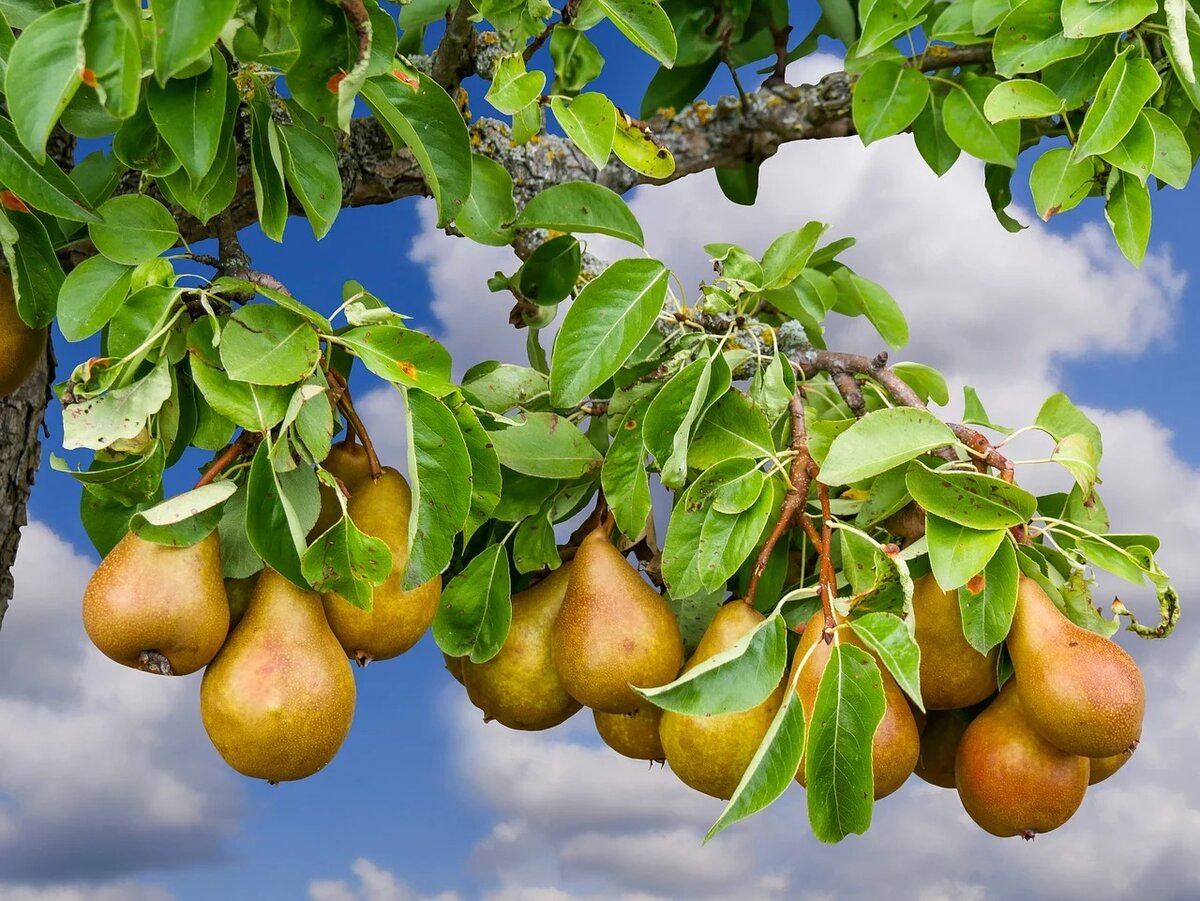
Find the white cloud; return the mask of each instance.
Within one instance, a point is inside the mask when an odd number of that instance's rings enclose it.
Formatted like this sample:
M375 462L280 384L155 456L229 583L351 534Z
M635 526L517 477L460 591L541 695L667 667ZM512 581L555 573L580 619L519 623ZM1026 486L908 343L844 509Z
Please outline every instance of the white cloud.
M309 901L460 901L460 896L453 892L443 892L435 896L420 895L401 881L392 873L364 858L358 858L350 868L357 878L357 885L352 887L347 880L316 880L309 883L308 892Z
M0 878L49 883L45 892L63 891L65 899L88 889L66 885L67 880L118 876L147 868L198 863L218 858L220 840L236 826L240 797L235 783L211 748L198 718L198 676L169 679L136 672L106 659L87 640L80 621L80 598L94 564L36 521L25 528L14 572L17 594L4 622L0 660Z
M112 883L94 884L83 883L48 886L22 885L0 882L0 901L171 901L174 897L166 888L128 881L120 881Z

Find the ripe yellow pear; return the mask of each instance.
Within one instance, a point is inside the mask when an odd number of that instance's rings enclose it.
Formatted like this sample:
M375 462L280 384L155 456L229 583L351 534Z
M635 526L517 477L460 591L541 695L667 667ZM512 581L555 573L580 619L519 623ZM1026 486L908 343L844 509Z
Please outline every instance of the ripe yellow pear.
M197 671L213 659L229 632L230 611L223 583L219 539L215 531L192 547L176 548L149 542L129 532L109 553L95 571L84 593L82 613L84 627L96 647L113 660L131 667L158 673L184 675Z
M443 652L443 657L445 668L460 685L465 685L463 673L463 665L465 658L461 657L455 657Z
M334 444L321 466L341 481L348 495L351 499L356 491L371 480L370 462L366 451L361 445L344 441ZM321 505L318 519L309 534L310 542L325 532L341 518L342 512L338 497L334 490L321 482L319 488Z
M707 716L693 716L670 711L663 711L659 731L668 764L681 781L694 789L721 799L730 798L762 741L782 701L785 688L782 682L761 704L745 711ZM751 606L738 599L719 608L692 656L684 668L684 673L717 654L727 650L764 620L763 616Z
M339 595L331 593L324 596L325 611L331 629L347 653L362 665L374 660L388 659L400 655L415 645L432 623L441 594L441 579L436 577L409 591L402 589L408 558L408 525L412 502L409 485L402 475L392 467L385 467L379 480L361 483L350 500L347 510L352 521L362 532L385 542L392 553L392 568L385 582L374 589L372 610L368 612L355 607Z
M960 743L956 758L956 782L961 802L972 819L987 832L1000 837L1020 835L1025 838L1050 831L1066 823L1082 803L1089 780L1089 759L1060 750L1044 739L1031 725L1025 715L1018 685L1009 685L967 728Z
M1035 580L1021 576L1013 624L1007 642L1026 719L1045 738L1061 750L1089 758L1106 758L1131 748L1140 738L1145 705L1145 690L1141 673L1132 658L1115 642L1069 622Z
M356 690L351 666L325 620L319 595L298 587L271 569L262 571L246 613L204 675L200 695L201 716L206 730L218 752L232 768L247 776L277 782L306 778L328 764L344 741L353 719Z
M1106 780L1127 763L1133 755L1133 750L1128 750L1103 758L1096 758L1090 759L1089 786Z
M581 705L565 691L551 658L550 632L563 601L573 563L568 562L528 589L513 595L511 626L503 647L495 657L483 663L475 663L462 657L463 683L472 702L490 720L494 719L509 728L530 731L543 730L560 724L580 709Z
M928 710L947 710L968 707L985 699L996 692L996 661L999 654L999 645L985 656L979 653L964 637L957 591L944 593L931 574L914 581L913 612L916 641L920 649L920 681L922 698Z
M239 623L247 608L258 578L257 573L249 577L236 579L228 578L224 579L224 584L230 611L230 618L229 629L233 628Z
M683 662L683 646L678 624L667 602L643 579L610 542L608 528L600 526L584 538L574 559L566 594L552 632L553 662L568 693L585 705L601 712L623 713L635 710L643 701L629 686L656 687L675 679Z
M927 717L920 741L920 753L913 773L926 782L944 788L955 788L955 764L958 747L971 719L964 711L931 711Z
M623 756L639 760L662 761L666 758L660 735L660 724L663 710L647 702L628 713L605 713L593 711L594 721L599 735L606 745Z
M4 397L16 391L29 377L45 353L47 338L47 329L30 329L21 318L17 310L12 278L8 273L0 269L0 397Z
M885 712L873 736L872 761L875 800L879 800L897 790L913 772L919 755L920 739L916 723L904 693L884 666L879 664L885 698ZM796 690L804 708L806 721L811 723L820 679L831 656L830 646L823 641L824 617L819 610L807 623L793 658L793 666L798 665L810 648L816 645L796 684ZM842 627L839 634L841 640L863 649L862 644L848 627ZM805 785L805 763L802 759L796 780Z

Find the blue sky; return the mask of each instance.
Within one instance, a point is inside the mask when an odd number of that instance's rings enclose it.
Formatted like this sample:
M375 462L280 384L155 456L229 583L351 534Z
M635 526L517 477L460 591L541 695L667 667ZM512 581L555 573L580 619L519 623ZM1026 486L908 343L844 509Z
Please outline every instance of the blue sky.
M1200 653L1188 615L1173 641L1156 647L1121 639L1147 667L1151 709L1146 744L1125 771L1091 794L1073 824L1028 846L991 839L974 830L947 796L915 781L878 808L873 832L829 850L808 839L799 788L767 814L700 850L698 837L721 806L685 791L666 773L598 751L587 712L547 735L517 735L477 721L428 638L404 657L358 671L359 700L352 733L332 765L310 780L272 788L226 772L197 725L198 676L169 681L120 670L83 643L76 605L94 556L78 521L76 484L44 465L33 494L14 603L0 636L0 899L45 899L54 886L69 886L67 898L305 898L327 901L427 898L799 897L804 889L850 899L886 883L901 897L1120 897L1133 874L1155 872L1163 897L1200 893L1186 856L1200 851L1200 782L1168 777L1196 749ZM1137 273L1119 257L1093 204L1015 237L993 223L975 163L964 160L939 183L923 169L906 135L863 150L855 138L790 146L764 167L763 204L754 212L730 206L707 174L634 197L650 246L694 284L704 273L703 242L735 239L758 251L776 234L818 217L861 239L852 263L890 287L914 323L913 357L942 367L954 385L976 383L995 418L1023 425L1052 390L1065 390L1092 410L1106 430L1105 498L1130 531L1155 530L1165 538L1164 563L1185 590L1200 587L1193 549L1200 538L1196 403L1200 302L1194 279L1195 190L1157 193L1150 259ZM319 309L336 307L344 281L353 277L448 343L459 370L488 356L517 359L523 337L505 326L507 305L483 285L487 274L511 258L437 233L426 201L347 211L319 245L303 220L291 221L283 247L249 229L244 241L255 262ZM632 110L652 66L620 39L603 34L609 62L601 87ZM402 461L394 399L360 376L354 387L385 452ZM1126 875L1103 874L1117 829L1132 843ZM840 346L873 354L879 341L855 326L838 330ZM811 80L838 65L827 56L797 64L792 79ZM87 354L57 339L64 370ZM53 407L46 453L57 448L62 431ZM1150 616L1145 589L1121 595ZM1017 202L1027 223L1032 205L1018 178ZM861 854L871 855L872 874L850 865Z

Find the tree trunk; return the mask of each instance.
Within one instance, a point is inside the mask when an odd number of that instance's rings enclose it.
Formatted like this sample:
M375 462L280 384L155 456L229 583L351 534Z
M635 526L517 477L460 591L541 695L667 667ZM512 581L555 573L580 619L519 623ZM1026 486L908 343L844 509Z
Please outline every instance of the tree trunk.
M39 434L50 394L49 386L53 377L54 361L52 346L48 343L46 355L26 383L11 396L0 399L0 623L13 596L14 584L11 570L15 559L20 538L20 528L27 523L26 506L39 464L41 447Z

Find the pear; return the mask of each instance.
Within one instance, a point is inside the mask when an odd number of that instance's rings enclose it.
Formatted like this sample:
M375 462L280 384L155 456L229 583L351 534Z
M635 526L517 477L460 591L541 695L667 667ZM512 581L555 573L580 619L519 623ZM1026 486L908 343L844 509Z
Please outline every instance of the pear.
M1134 750L1130 749L1108 757L1090 759L1089 786L1106 780L1122 767L1133 755Z
M784 686L782 681L763 702L745 711L707 716L693 716L667 710L662 713L660 735L667 762L680 780L692 788L717 798L727 799L731 797L763 739L783 699ZM763 616L751 606L738 599L719 608L683 671L685 673L717 654L727 650L764 620Z
M1019 835L1027 839L1062 826L1082 804L1089 778L1089 759L1059 749L1042 737L1027 720L1019 680L1016 685L1007 685L1001 693L965 730L956 757L956 783L962 805L973 820L987 832L1000 837Z
M340 480L345 488L348 497L352 497L357 490L371 481L370 463L366 450L360 445L345 441L334 444L321 466ZM325 532L341 518L342 512L340 503L335 490L320 482L319 487L321 505L318 519L309 534L310 542Z
M873 736L872 761L875 800L879 800L897 790L913 772L919 755L920 739L916 723L904 693L884 666L879 664L885 698L885 712ZM819 610L808 622L795 651L793 667L799 664L812 646L816 647L798 679L796 689L805 712L806 722L811 723L820 679L831 656L830 646L823 641L824 615ZM861 643L848 627L840 629L840 639L862 649ZM805 785L805 762L802 760L796 779Z
M257 582L258 573L248 577L236 579L230 578L223 579L230 612L230 630L239 623L247 608Z
M626 713L640 706L643 701L629 686L655 687L674 680L683 661L683 646L678 624L667 602L645 581L609 541L609 528L601 525L586 536L575 555L566 594L552 631L553 662L568 693L586 706L605 713Z
M333 592L324 596L325 611L331 629L347 653L362 665L372 661L396 657L413 647L432 623L441 594L441 579L436 577L409 591L402 588L408 559L408 524L412 503L409 485L402 475L392 467L385 467L378 481L367 481L359 485L348 505L348 513L353 523L363 532L385 542L392 553L392 568L385 582L374 589L372 611L363 611Z
M528 589L513 595L511 624L505 643L497 655L482 664L462 658L463 681L469 698L489 720L493 719L510 728L529 731L544 730L560 724L580 709L581 705L565 691L551 658L550 632L565 595L573 563L568 562Z
M594 720L598 733L605 744L621 755L634 759L660 761L665 760L665 753L660 736L660 724L663 711L649 702L645 702L628 713L605 713L593 711Z
M968 707L985 699L996 692L996 663L999 653L999 645L986 655L980 654L965 638L957 592L944 592L930 573L914 581L913 610L916 641L920 649L920 681L922 698L928 710L946 710Z
M320 770L333 758L348 733L355 706L356 689L351 666L325 620L320 596L298 587L272 569L262 571L246 613L205 673L200 690L200 708L204 727L217 750L229 765L246 776L277 782L302 779Z
M1131 748L1140 738L1145 705L1145 690L1141 673L1132 658L1115 642L1069 622L1035 580L1021 576L1013 623L1007 642L1025 715L1032 726L1046 739L1063 751L1089 758L1106 758Z
M230 611L223 583L219 539L215 531L192 547L177 548L146 541L129 531L108 554L95 571L84 592L82 614L84 627L95 646L111 659L130 667L168 675L185 675L199 670L214 658L229 632Z
M460 685L465 685L463 671L463 664L465 658L452 656L442 651L445 668Z
M0 397L8 396L17 390L30 376L45 353L48 333L46 329L30 329L18 314L12 280L9 274L0 269Z
M931 711L926 720L925 727L921 734L920 751L914 774L928 783L945 788L955 788L955 764L958 747L971 719L965 711Z

